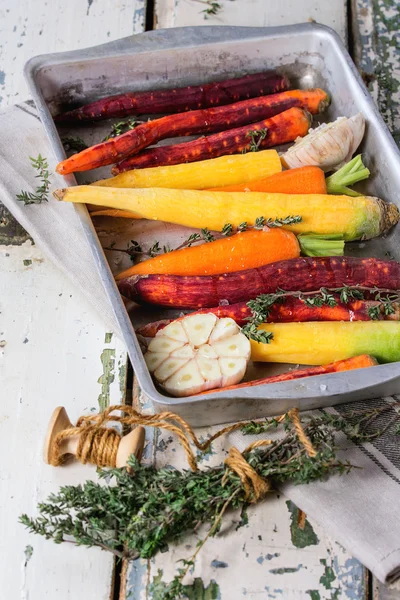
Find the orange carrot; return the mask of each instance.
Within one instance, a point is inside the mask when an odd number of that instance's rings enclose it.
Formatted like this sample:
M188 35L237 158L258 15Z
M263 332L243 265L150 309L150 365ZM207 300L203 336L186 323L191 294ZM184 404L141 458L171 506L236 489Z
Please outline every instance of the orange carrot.
M325 175L321 168L314 166L306 166L304 167L287 170L267 177L263 179L237 185L233 185L222 187L210 188L209 191L221 191L232 192L239 191L243 192L252 191L272 193L299 194L327 194L326 188Z
M234 385L223 388L224 392L234 389L239 389L259 385L276 383L298 379L313 376L346 371L356 369L367 368L378 364L375 358L366 354L347 359L338 361L322 366L309 367L297 370L293 370L279 375L271 376ZM217 391L214 389L201 392L201 394L211 393Z
M116 281L135 275L163 274L174 275L212 275L243 270L260 266L280 260L300 257L300 247L296 236L288 230L280 229L269 229L267 230L250 230L211 242L170 252L139 263L133 266L116 276Z

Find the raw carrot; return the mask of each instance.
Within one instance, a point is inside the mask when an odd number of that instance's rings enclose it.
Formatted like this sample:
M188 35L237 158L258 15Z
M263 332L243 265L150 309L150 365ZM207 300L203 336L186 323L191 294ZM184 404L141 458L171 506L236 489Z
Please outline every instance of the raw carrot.
M170 115L144 123L122 135L113 138L84 150L59 163L56 170L62 174L88 170L114 163L140 151L147 147L167 138L190 135L213 133L239 127L272 117L294 106L298 106L307 110L312 114L322 112L329 103L329 97L324 90L318 89L311 90L294 90L248 100L225 106L187 112L175 115Z
M206 137L202 137L190 142L167 146L160 146L146 150L119 163L112 171L114 175L133 168L140 168L178 164L184 162L192 162L219 156L245 152L257 149L269 148L292 141L307 134L311 123L311 114L300 108L294 107L275 116L253 124L229 130Z
M291 323L271 323L260 325L259 329L272 333L273 337L270 344L251 341L252 352L251 357L253 361L286 363L312 365L319 365L349 358L362 354L371 354L381 363L400 361L400 321L359 321L357 322L313 322Z
M289 83L286 77L273 71L262 72L232 79L195 86L164 90L157 90L141 92L133 92L107 97L55 117L58 122L92 121L102 119L119 118L131 115L176 113L196 109L229 104L236 101L283 91L288 88Z
M352 300L347 303L341 302L339 294L332 293L337 303L334 307L328 305L316 306L309 306L300 299L295 297L287 297L270 307L266 322L300 322L323 321L371 321L370 310L378 308L377 320L400 320L400 305L396 303L391 303L395 312L386 314L382 303L372 300ZM231 318L240 326L245 326L252 313L246 302L240 302L235 304L223 305L213 308L206 308L191 314L204 313L213 313L219 318ZM137 333L145 337L154 337L157 332L173 321L165 319L149 323L137 329Z
M120 188L165 188L197 190L223 185L239 184L268 177L273 174L281 172L282 168L280 158L276 150L269 149L257 152L242 154L223 156L217 158L188 163L144 169L133 169L113 177L95 182L93 186Z
M276 383L320 375L324 375L332 373L348 371L356 369L367 368L378 364L375 358L367 354L363 354L351 358L334 362L326 365L320 366L309 367L301 369L289 371L285 373L277 375L249 381L234 385L228 386L223 388L224 392L235 389L240 389L260 385ZM212 389L200 393L202 394L212 393L218 390Z
M194 228L207 228L212 231L221 231L228 222L234 229L244 222L252 227L260 217L286 220L290 214L300 218L291 219L283 226L298 234L311 233L324 236L340 236L346 241L371 239L389 231L399 220L399 211L396 205L374 197L362 196L355 198L347 196L334 196L315 194L303 195L254 192L213 192L184 189L170 189L160 188L136 189L91 186L76 186L55 191L53 195L59 200L77 203L92 203L106 207L131 211L144 218L163 221Z
M93 217L103 216L116 217L134 219L140 219L141 217L130 211L126 211L117 209L100 209L96 210L90 211L90 216Z
M117 275L117 281L133 275L148 274L195 275L209 275L243 270L264 265L279 260L299 257L300 253L299 243L295 235L289 231L281 229L269 229L267 230L250 230L200 245L173 251L144 261L137 264Z
M201 276L149 275L136 275L120 280L117 284L122 295L136 302L161 305L171 307L196 309L217 306L222 302L231 304L249 300L261 294L273 293L280 289L288 291L313 291L324 287L330 289L345 286L365 286L369 288L396 290L400 289L400 263L369 258L341 257L304 258L279 261L256 268L238 272Z
M324 172L319 167L309 166L287 170L256 181L250 181L247 183L222 187L209 188L209 191L244 192L254 191L255 192L281 193L288 194L326 194L327 192Z

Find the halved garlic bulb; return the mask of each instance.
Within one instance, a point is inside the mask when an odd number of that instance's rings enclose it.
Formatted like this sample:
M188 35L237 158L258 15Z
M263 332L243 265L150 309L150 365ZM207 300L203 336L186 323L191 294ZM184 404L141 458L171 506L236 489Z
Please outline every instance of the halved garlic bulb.
M150 371L161 386L173 396L180 397L196 394L206 390L233 385L241 381L245 373L250 356L250 343L232 318L217 318L212 312L202 314L190 315L181 319L174 321L159 331L150 343L144 358Z
M287 168L297 168L305 166L318 166L325 171L337 170L345 163L349 161L360 144L364 135L365 127L365 120L362 114L360 113L350 118L340 117L335 121L328 124L323 123L315 129L310 129L309 133L304 137L297 140L281 158L282 164Z

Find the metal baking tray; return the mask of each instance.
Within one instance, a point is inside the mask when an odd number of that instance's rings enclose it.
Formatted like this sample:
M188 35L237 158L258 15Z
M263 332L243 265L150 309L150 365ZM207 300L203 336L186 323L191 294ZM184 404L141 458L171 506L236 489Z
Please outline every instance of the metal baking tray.
M341 115L351 116L361 110L368 123L366 135L361 149L373 175L363 189L367 194L376 195L400 205L400 154L342 42L335 32L324 26L309 23L292 26L265 28L231 27L190 27L148 32L89 49L35 57L26 64L25 73L45 129L58 161L66 156L52 117L58 110L100 97L125 91L185 86L274 68L289 75L294 87L323 87L331 94L332 104L323 119L330 121ZM207 395L176 399L162 394L155 387L145 364L131 321L115 285L113 276L98 237L85 207L77 206L77 210L94 255L94 259L121 330L139 383L143 391L151 400L156 410L170 410L182 416L195 426L208 425L242 419L249 419L281 413L293 406L303 410L329 406L345 402L400 393L400 362L366 369L228 391L216 391ZM347 244L347 254L387 258L388 254L400 260L400 236L398 227L386 237L362 243ZM151 316L143 309L132 312L133 324L166 317L165 309L154 310ZM276 372L275 365L253 365L252 378ZM75 178L71 176L65 179L67 186L77 184Z

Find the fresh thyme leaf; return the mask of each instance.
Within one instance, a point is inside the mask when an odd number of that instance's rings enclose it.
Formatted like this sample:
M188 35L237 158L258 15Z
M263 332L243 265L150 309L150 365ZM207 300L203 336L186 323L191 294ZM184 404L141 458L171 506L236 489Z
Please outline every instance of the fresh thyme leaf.
M157 240L149 249L147 253L150 257L154 257L155 256L162 251L159 243Z
M254 229L261 229L264 227L266 219L262 216L255 218Z
M206 20L210 17L208 16L217 15L220 10L222 9L222 5L218 2L210 0L205 0L205 1L201 3L209 5L207 6L209 7L201 11L201 13L204 13L204 19Z
M247 304L248 307L251 311L252 315L249 319L250 322L258 324L265 322L270 313L272 306L279 302L283 302L285 292L281 291L277 291L276 293L268 294L262 294L258 296L254 300L250 300Z
M340 289L340 301L344 303L348 303L352 300L354 299L358 299L360 300L364 299L364 295L362 291L356 288L351 288L347 286L344 286L344 287Z
M242 329L243 334L250 339L257 342L269 344L273 339L273 333L266 331L258 330L256 323L252 322L245 325Z
M208 243L214 241L215 238L207 228L202 228L201 231L202 239L206 242Z
M253 229L262 229L265 227L271 228L275 228L285 226L289 226L298 223L302 221L302 217L298 215L294 216L289 215L285 218L276 218L274 219L270 218L266 219L265 217L261 216L257 217L254 224Z
M387 316L396 312L394 307L391 301L389 300L382 302L382 308L385 315Z
M247 222L243 222L238 225L237 230L238 232L242 232L246 230L248 226Z
M141 121L134 119L129 119L126 121L121 121L113 124L110 132L107 136L103 138L102 143L110 139L126 133L130 130L134 129L145 121Z
M241 428L241 432L245 435L257 435L269 431L272 427L277 428L280 423L278 419L274 418L270 419L266 419L260 422L253 421L245 425Z
M48 196L50 185L50 183L47 159L43 158L40 153L37 158L29 157L33 168L37 171L37 175L35 177L41 180L41 185L37 187L34 193L23 191L20 194L16 195L16 200L24 202L25 205L40 204L43 202L48 202Z
M264 225L270 228L273 228L285 226L289 226L295 224L296 224L302 221L302 217L298 215L296 216L287 216L287 217L283 219L277 218L273 219L269 219L268 218Z
M381 315L379 306L373 306L368 309L368 315L371 320L379 320Z
M252 130L248 131L247 135L250 139L249 148L250 151L255 152L259 151L261 143L266 137L268 132L267 129L261 129L259 130Z
M88 148L88 145L78 136L72 137L74 136L66 136L61 139L63 145L65 150L68 151L74 151L79 152L83 150Z
M232 224L228 223L224 225L221 232L223 236L230 236L233 232L233 228Z
M186 242L187 247L189 247L194 243L200 240L201 238L200 234L196 233L192 233L188 238Z
M142 253L143 251L141 245L135 240L131 240L131 246L128 247L128 252Z
M332 307L336 306L337 302L333 295L328 292L325 288L321 288L320 293L313 296L303 297L299 298L308 306L320 307L326 305Z

